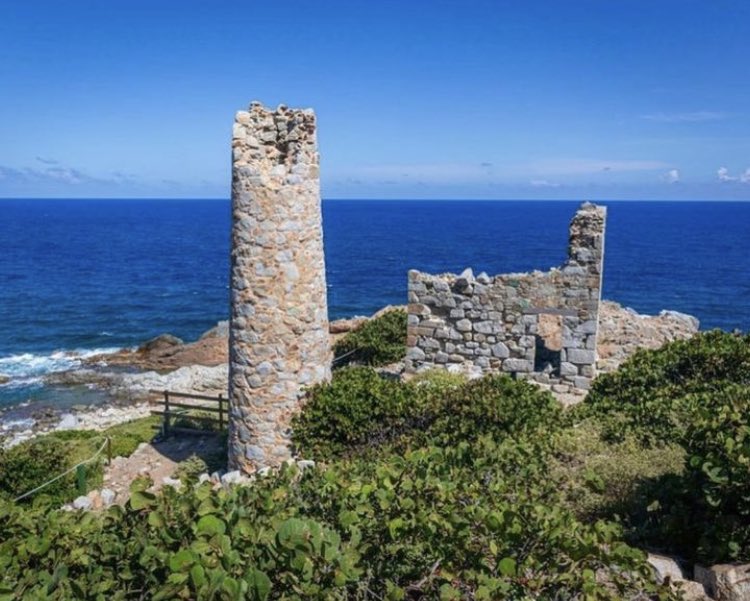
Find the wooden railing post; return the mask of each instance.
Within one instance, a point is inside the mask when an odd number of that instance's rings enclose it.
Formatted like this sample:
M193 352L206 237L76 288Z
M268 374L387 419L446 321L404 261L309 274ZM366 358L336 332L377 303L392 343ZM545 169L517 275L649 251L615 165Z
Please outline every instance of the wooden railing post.
M223 395L219 394L218 398L219 410L219 431L221 432L223 429Z
M76 487L78 492L81 496L87 494L86 473L86 469L84 465L78 465L76 469L76 478L77 482Z
M164 390L164 404L165 408L164 413L165 411L164 418L164 435L166 439L169 435L170 424L169 422L170 418L169 403L169 392L166 390Z

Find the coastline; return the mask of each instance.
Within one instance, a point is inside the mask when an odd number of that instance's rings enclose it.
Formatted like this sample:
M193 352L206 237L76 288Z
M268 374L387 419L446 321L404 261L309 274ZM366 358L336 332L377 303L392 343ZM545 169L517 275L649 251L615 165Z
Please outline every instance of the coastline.
M92 392L102 398L100 402L84 404L57 404L46 402L22 402L0 410L0 446L7 448L39 435L57 430L78 429L101 430L114 425L147 416L153 407L150 390L170 390L214 395L226 392L228 379L228 324L224 320L192 342L186 342L168 334L163 334L136 347L105 352L89 352L67 369L40 376L46 385L62 391L79 389ZM598 346L598 372L604 373L612 371L637 350L643 348L656 348L671 340L688 338L699 331L699 322L695 317L666 309L657 315L644 315L611 301L603 301L600 317L601 334ZM330 322L329 331L333 341L388 310L396 308L388 306L369 317L359 316ZM396 364L387 370L400 376L403 364ZM566 404L582 399L559 399ZM11 380L0 386L13 385Z

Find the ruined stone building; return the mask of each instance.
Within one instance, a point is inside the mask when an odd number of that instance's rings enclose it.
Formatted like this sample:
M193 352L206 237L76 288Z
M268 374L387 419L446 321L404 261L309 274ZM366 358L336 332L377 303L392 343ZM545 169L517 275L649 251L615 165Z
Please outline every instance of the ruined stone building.
M281 106L273 111L253 102L247 111L237 112L233 129L232 150L232 232L231 265L229 466L247 472L291 458L290 426L306 387L329 379L332 359L329 339L315 116L311 110L294 110ZM460 275L432 275L410 270L408 277L408 332L406 368L411 373L437 367L454 371L499 372L540 381L558 392L587 389L594 376L604 241L605 208L584 203L571 222L568 258L562 267L543 272L491 276L466 271Z
M600 304L606 210L585 202L576 213L570 225L568 258L564 265L549 271L488 276L485 272L475 277L470 269L459 275L433 275L411 270L408 275L408 331L406 369L413 373L436 367L456 371L498 372L535 380L551 386L557 392L587 389L595 374L598 310Z

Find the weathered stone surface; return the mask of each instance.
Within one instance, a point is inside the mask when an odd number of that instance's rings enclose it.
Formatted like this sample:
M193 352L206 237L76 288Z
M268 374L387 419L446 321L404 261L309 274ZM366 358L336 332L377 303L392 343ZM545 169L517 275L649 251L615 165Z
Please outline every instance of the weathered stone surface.
M566 362L561 362L559 372L561 376L574 376L578 374L578 367L572 363Z
M672 558L667 556L649 553L647 559L653 569L659 583L670 582L675 582L685 580L685 576L679 564Z
M599 329L597 341L597 368L599 372L609 372L615 369L626 359L641 348L655 349L670 341L690 338L699 331L699 322L695 317L672 311L663 311L658 315L642 315L631 309L610 301L602 301L599 310Z
M506 359L510 356L510 352L507 346L502 342L498 342L491 347L492 353L495 357L502 359Z
M87 496L79 496L73 501L72 505L74 509L81 510L89 510L93 508L93 503L92 499Z
M583 349L572 348L567 351L567 357L569 362L578 365L590 365L594 363L596 358L596 351Z
M708 595L717 601L747 601L750 597L750 564L719 564L707 568L699 565L694 567L694 579L703 585Z
M503 366L503 371L508 372L515 372L528 373L533 371L533 362L528 360L522 359L509 358L504 361Z
M329 379L331 358L328 329L315 116L311 110L295 110L281 106L273 111L253 102L248 111L238 113L233 131L232 209L233 213L231 270L229 467L248 473L260 467L277 464L290 457L290 420L298 410L303 387Z
M100 492L100 496L102 503L104 507L108 507L114 503L116 497L116 493L112 490L107 488L103 488Z

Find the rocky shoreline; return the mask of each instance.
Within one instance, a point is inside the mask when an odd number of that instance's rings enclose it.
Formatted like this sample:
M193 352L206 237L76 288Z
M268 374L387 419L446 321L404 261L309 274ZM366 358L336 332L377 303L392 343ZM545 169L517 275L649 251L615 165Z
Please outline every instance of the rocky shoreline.
M220 322L195 341L186 343L168 334L159 336L134 349L123 349L114 353L98 355L84 359L81 368L47 375L47 383L57 386L82 386L99 388L107 393L108 400L103 404L72 407L64 412L51 406L25 402L0 412L0 446L10 447L40 434L67 429L88 429L101 430L116 424L147 416L152 408L150 390L168 390L216 395L220 393L226 394L228 377L228 322ZM609 300L601 303L597 367L600 373L612 371L639 348L656 348L671 340L688 338L698 332L700 322L692 316L671 311L663 311L657 315L642 315ZM368 318L362 316L330 322L330 332L333 342L366 321L396 307L387 307ZM387 370L394 375L401 375L403 364L396 364Z

